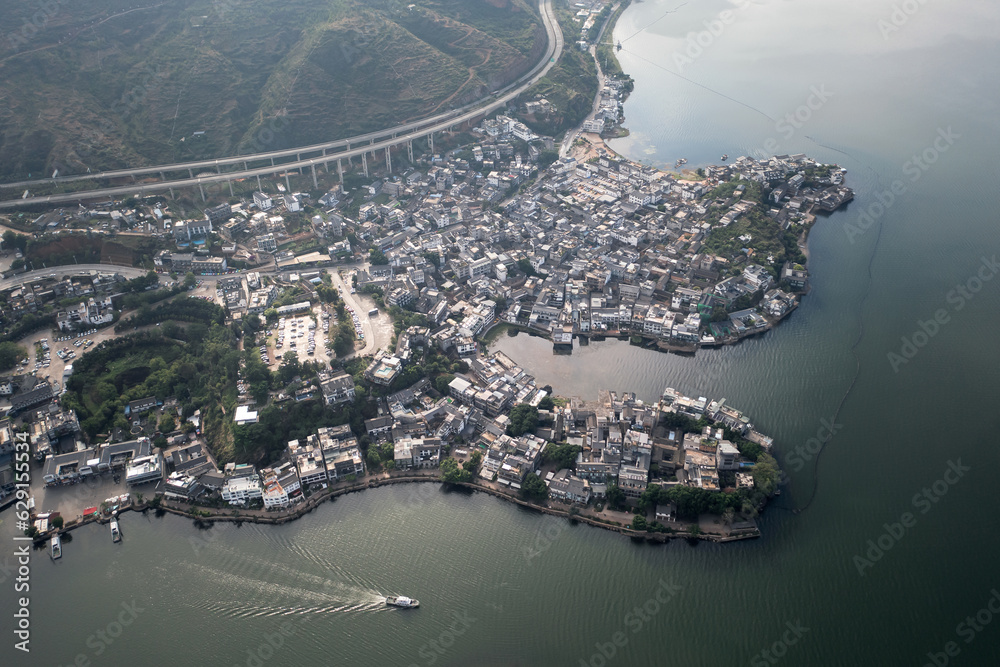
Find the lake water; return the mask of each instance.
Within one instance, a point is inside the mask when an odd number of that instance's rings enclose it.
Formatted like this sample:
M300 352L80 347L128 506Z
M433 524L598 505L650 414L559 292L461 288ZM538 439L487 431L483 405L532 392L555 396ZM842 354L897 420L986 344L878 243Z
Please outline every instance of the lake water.
M856 197L847 210L819 220L810 236L811 293L789 319L764 336L691 357L658 353L612 339L557 357L547 341L522 335L495 344L563 394L594 398L603 386L655 399L665 386L713 398L726 397L776 440L777 456L790 478L782 497L763 515L761 539L732 545L639 545L606 531L554 521L480 494L448 493L433 485L393 487L344 497L284 526L220 526L202 532L180 517L123 516L124 543L113 546L105 526L76 530L59 563L36 551L32 571L33 659L14 654L10 634L0 651L4 664L69 664L79 655L95 664L569 665L923 665L949 648L953 665L994 664L1000 643L1000 625L985 608L1000 583L994 564L1000 543L994 528L998 380L1000 279L987 278L1000 239L993 202L998 180L998 5L971 1L899 3L917 11L892 19L893 3L856 1L687 3L646 1L629 7L614 32L623 66L637 81L625 110L631 135L612 144L625 155L664 167L685 156L691 168L769 147L779 154L800 152L845 166ZM419 611L386 610L379 594L401 592L421 599ZM812 438L829 439L821 456L796 451ZM8 574L0 610L7 620L14 595ZM0 530L9 545L12 518L7 513Z

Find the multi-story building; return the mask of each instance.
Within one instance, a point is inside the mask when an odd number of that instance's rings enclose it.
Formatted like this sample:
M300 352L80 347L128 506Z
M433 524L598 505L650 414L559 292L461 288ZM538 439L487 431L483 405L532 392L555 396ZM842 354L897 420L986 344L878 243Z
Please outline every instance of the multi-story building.
M243 504L250 500L262 498L263 492L260 479L256 475L252 476L231 477L226 479L221 491L222 499L231 504Z

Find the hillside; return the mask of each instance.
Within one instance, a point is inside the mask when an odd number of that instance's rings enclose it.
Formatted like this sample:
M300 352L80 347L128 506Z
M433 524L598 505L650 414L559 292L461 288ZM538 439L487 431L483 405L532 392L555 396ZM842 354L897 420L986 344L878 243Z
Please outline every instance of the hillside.
M133 6L134 0L92 0L86 3L52 4L48 14L29 3L8 9L0 20L0 180L46 176L57 168L66 173L222 156L301 145L374 130L471 101L508 82L530 68L545 48L545 35L533 0L290 0L281 3L258 0L177 0Z

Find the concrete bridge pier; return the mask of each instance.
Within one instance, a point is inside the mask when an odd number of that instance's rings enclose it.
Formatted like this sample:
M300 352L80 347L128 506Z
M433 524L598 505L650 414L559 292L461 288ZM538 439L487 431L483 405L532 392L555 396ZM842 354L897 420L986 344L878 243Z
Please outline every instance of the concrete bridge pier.
M315 164L312 164L311 167L312 176L314 184L314 188L318 188L318 184L317 180Z
M289 182L288 170L285 171L286 187L288 193L291 193L290 180Z
M189 168L188 170L189 172L189 177L192 178L193 178L193 173L192 169Z
M385 150L386 162L387 166L387 170L391 175L392 167L391 158L390 147L387 146Z
M235 197L231 179L226 181L229 187L231 197Z
M364 174L367 179L369 176L368 168L367 163L367 153L363 153L362 156Z
M172 186L170 189L169 187L170 196L172 200L175 199L175 195Z
M428 139L430 151L433 155L434 150L433 133L434 132L430 133L429 132Z
M203 201L203 202L206 201L206 198L202 183L199 183L199 187Z
M413 161L413 151L412 140L411 140L407 142L407 150L408 160L412 165Z
M263 192L262 191L262 189L259 175L257 175L258 192L259 191Z
M342 163L340 159L337 159L337 168L341 193L345 193L344 184L344 178L343 174Z

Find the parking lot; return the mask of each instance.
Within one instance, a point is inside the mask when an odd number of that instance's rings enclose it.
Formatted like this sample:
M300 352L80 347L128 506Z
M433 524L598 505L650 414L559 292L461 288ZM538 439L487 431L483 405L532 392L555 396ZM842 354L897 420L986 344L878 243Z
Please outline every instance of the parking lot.
M62 387L63 374L65 366L72 363L99 342L115 337L114 328L111 324L101 329L91 329L78 334L62 334L54 338L51 330L46 329L30 335L19 342L28 352L27 363L18 364L12 372L16 374L33 373L54 383L58 383Z
M312 306L311 310L302 313L280 317L277 323L266 330L266 342L260 346L262 360L274 370L280 365L282 355L290 351L295 352L301 362L312 361L328 364L332 354L325 348L330 328L336 327L336 314L318 304Z

